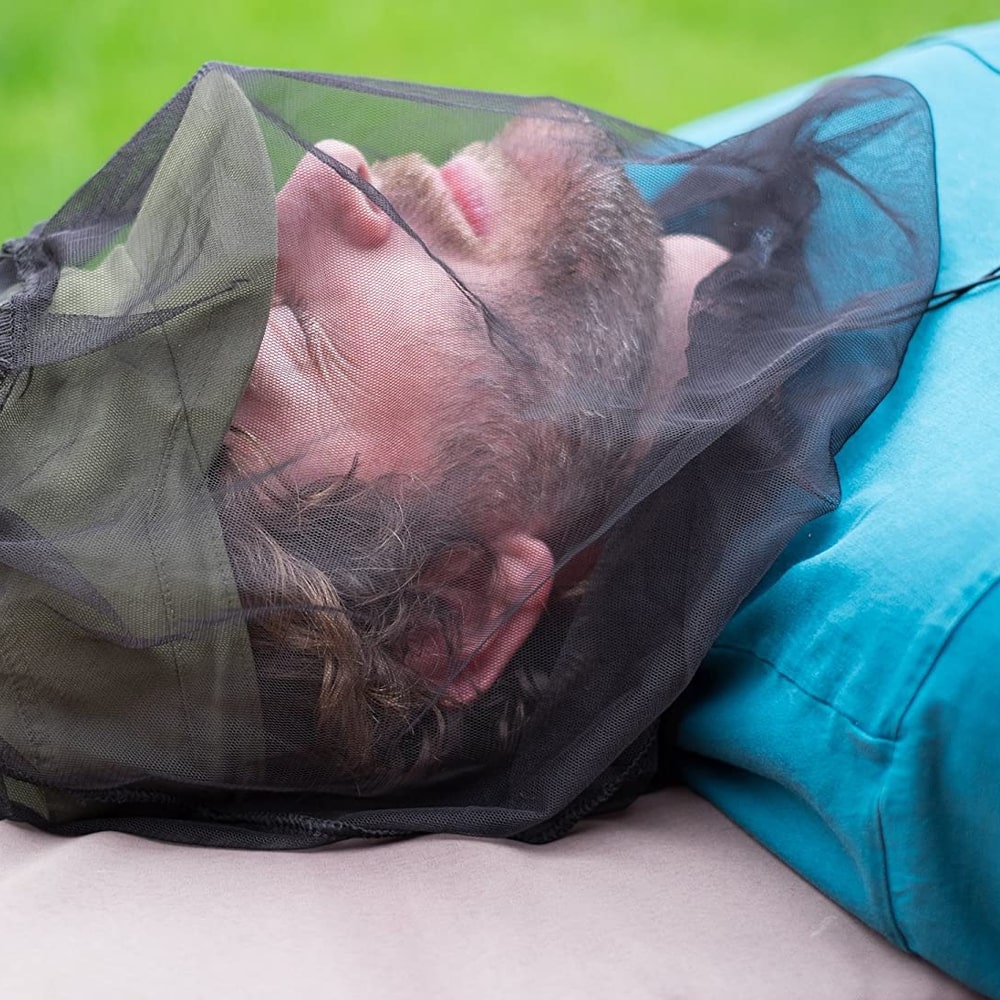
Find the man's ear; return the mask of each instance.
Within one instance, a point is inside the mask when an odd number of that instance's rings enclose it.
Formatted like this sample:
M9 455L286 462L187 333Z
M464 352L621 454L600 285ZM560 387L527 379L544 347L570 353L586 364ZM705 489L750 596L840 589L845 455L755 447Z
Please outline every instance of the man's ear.
M524 532L509 532L491 542L492 573L482 572L481 560L458 557L432 569L431 587L449 605L457 620L457 648L448 646L441 635L426 634L409 647L405 660L407 666L424 676L446 685L446 697L453 702L467 703L490 688L534 629L548 600L551 589L554 563L552 553L544 542ZM450 676L455 664L466 664L457 676Z

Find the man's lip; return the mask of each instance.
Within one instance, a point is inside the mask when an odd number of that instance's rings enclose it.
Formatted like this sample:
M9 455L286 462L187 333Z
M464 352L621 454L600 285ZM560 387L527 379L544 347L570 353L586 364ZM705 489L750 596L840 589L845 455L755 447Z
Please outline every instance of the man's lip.
M440 175L461 213L477 237L483 237L489 231L490 219L489 180L482 166L469 156L458 154L440 168Z

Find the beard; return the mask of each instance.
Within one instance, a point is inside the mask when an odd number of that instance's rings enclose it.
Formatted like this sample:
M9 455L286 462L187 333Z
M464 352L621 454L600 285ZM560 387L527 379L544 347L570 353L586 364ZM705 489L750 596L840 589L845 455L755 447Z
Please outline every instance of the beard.
M606 132L577 110L552 102L540 102L537 115L514 118L492 141L469 144L456 155L472 159L493 183L496 195L495 224L487 239L477 238L433 164L416 152L372 165L379 187L405 221L518 340L518 355L545 368L554 366L571 376L599 377L602 371L618 383L631 385L644 379L661 325L660 296L663 279L658 224L623 170L621 155ZM498 265L489 280L467 280L462 265Z

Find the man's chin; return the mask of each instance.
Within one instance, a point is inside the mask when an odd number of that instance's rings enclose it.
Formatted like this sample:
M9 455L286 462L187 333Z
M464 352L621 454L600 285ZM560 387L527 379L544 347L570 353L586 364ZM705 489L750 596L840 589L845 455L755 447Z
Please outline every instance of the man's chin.
M617 157L617 151L604 131L593 123L582 110L553 101L540 101L530 107L528 114L512 119L493 142L501 154L521 170L531 173L535 168L548 172L554 168L565 169L572 164L577 166Z

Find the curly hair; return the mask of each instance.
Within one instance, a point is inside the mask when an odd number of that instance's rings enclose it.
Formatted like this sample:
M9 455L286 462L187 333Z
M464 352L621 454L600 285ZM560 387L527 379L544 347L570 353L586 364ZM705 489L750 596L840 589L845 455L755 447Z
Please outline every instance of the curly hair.
M321 749L331 771L353 785L383 786L392 775L426 761L444 726L441 685L406 667L409 646L422 629L436 628L451 651L457 643L459 624L452 610L426 581L429 567L439 552L461 549L486 555L487 549L459 532L453 519L431 517L418 500L404 501L391 479L367 483L351 474L308 491L270 489L264 499L244 481L223 491L223 526L263 686L280 701L283 683L305 680L312 691L314 717L310 743ZM423 745L413 750L413 737L419 722ZM277 733L277 752L291 748L280 743L287 734Z

